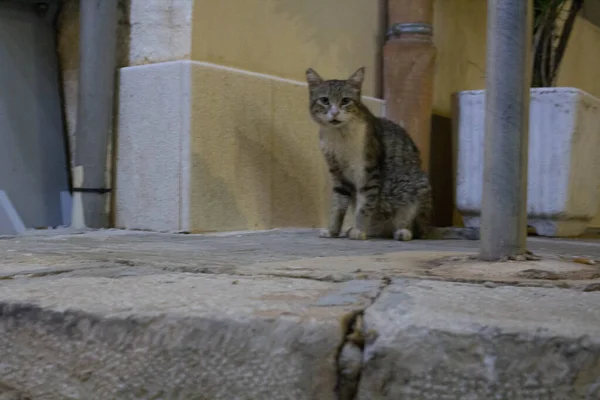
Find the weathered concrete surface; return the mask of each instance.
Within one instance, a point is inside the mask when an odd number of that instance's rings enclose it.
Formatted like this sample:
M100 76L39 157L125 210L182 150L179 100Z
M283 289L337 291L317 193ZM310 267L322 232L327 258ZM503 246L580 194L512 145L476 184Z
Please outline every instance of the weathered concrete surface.
M333 399L337 373L335 356L342 337L338 318L351 309L364 307L377 292L379 282L363 281L335 284L305 280L257 279L232 276L201 276L183 273L136 277L108 278L77 277L48 280L31 279L0 284L0 395L4 386L33 399L263 399Z
M312 231L278 230L252 234L186 235L107 231L73 234L46 232L0 240L0 398L63 399L350 399L358 392L356 399L600 399L600 267L592 262L600 258L600 247L593 241L531 240L529 249L544 256L542 261L483 264L469 259L477 243L456 241L414 242L323 240ZM571 262L576 255L589 264Z
M600 245L591 239L587 241L535 239L530 240L529 249L544 256L544 262L500 263L501 268L495 268L496 264L477 263L467 259L476 253L477 241L416 241L401 243L385 240L359 242L344 240L322 240L311 230L288 229L259 232L200 235L159 234L142 232L111 230L71 234L66 231L35 231L28 236L0 240L1 267L0 279L34 276L95 276L116 277L135 275L149 275L173 272L275 276L330 281L346 281L354 279L381 279L385 277L420 277L478 283L493 282L500 284L570 287L582 289L600 282L600 267L563 261L578 257L600 261Z
M365 328L377 332L376 340L366 345L358 400L399 399L444 399L461 400L474 399L600 399L600 312L597 305L600 300L600 293L582 293L569 290L512 287L508 286L486 289L476 285L412 280L397 280L390 285L374 305L367 309L365 316Z

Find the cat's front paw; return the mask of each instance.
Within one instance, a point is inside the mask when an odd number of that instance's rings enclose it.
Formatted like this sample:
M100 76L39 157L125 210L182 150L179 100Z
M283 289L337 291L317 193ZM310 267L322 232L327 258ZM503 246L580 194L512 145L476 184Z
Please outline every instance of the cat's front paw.
M339 232L334 232L328 229L321 229L319 236L319 237L324 238L338 238L339 236Z
M398 241L409 241L413 239L413 235L411 231L407 229L398 229L394 234L394 239Z
M366 240L367 238L366 233L356 228L353 227L348 230L347 235L348 238L354 240Z

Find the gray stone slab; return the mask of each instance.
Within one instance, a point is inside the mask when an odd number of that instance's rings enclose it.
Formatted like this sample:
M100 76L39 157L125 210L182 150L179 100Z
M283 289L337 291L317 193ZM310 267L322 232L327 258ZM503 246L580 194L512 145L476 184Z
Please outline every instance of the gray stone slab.
M300 279L258 278L200 275L183 273L135 277L0 280L0 395L4 387L32 399L211 399L335 399L337 372L336 355L342 339L339 319L346 313L366 307L379 292L379 282L360 281L337 284Z
M486 399L600 399L600 310L597 305L600 301L600 293L583 293L571 290L511 287L486 288L478 285L444 282L399 280L392 283L365 313L365 329L374 333L374 339L365 346L358 400L413 399L481 400Z

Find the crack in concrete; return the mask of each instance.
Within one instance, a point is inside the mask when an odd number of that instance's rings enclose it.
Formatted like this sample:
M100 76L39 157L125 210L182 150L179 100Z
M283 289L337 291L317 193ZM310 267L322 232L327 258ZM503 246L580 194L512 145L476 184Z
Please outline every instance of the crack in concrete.
M20 271L10 274L0 275L0 280L6 280L24 278L40 278L71 273L76 273L82 271L88 271L101 270L107 268L111 268L104 266L93 266L91 267L70 268L60 269L51 269L29 270L24 270Z
M17 272L12 274L0 275L0 280L6 280L24 278L37 278L49 276L69 273L75 271L75 269L62 269L60 270L51 270L29 271L23 271Z
M370 304L364 308L352 311L342 316L340 323L342 337L337 351L336 360L337 375L336 384L334 390L338 400L355 400L360 383L363 365L363 359L365 344L375 341L377 334L375 331L367 331L364 322L364 314L367 309L373 305L391 283L391 279L387 277L382 278L380 287L377 293L371 300Z
M335 390L336 397L340 400L353 400L357 394L362 368L362 359L364 347L364 339L361 331L363 327L363 316L364 310L356 310L342 317L342 340L338 349L336 358L337 376Z

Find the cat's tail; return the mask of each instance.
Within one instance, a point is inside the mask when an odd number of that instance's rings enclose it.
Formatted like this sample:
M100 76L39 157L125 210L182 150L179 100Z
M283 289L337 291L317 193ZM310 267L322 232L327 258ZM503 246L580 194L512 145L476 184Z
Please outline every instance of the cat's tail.
M413 227L414 237L423 239L434 240L480 240L480 228L456 227L437 227L431 226L431 197L429 192L425 192L425 195L420 204L419 211L413 223Z
M427 231L423 236L423 239L434 240L480 240L480 228L456 227L430 227Z

